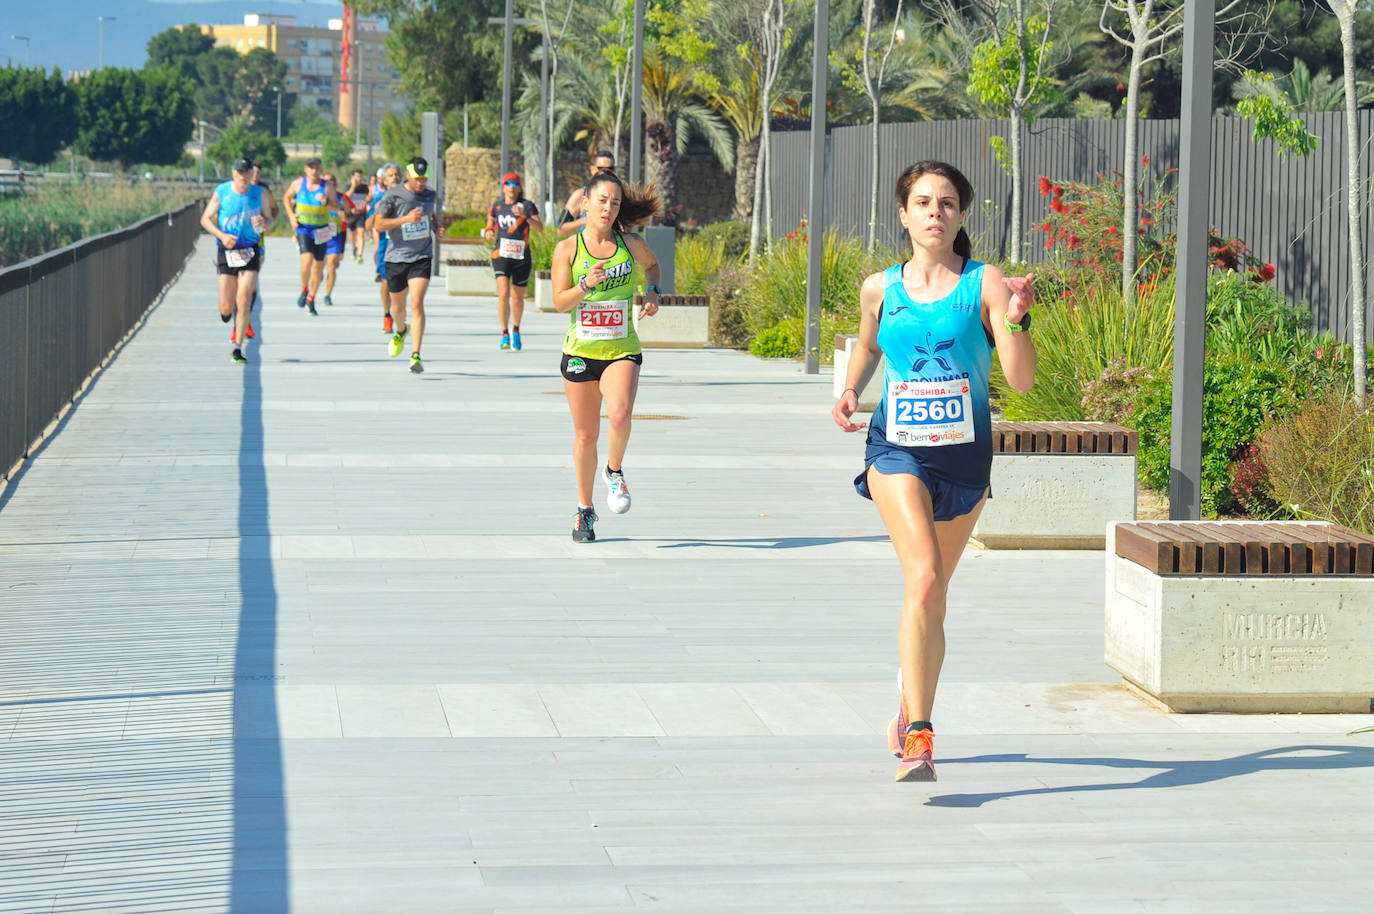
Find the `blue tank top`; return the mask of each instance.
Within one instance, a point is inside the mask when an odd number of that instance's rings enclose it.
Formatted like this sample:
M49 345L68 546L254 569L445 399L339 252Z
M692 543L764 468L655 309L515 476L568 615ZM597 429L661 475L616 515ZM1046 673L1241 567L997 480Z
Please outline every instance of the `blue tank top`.
M220 231L234 236L246 244L257 244L261 238L259 234L252 224L252 218L262 214L262 188L251 184L246 193L241 194L234 192L231 181L226 181L217 186L215 192L219 202L217 225Z
M989 483L992 460L989 378L992 347L982 321L981 289L984 265L969 259L955 288L941 300L928 303L913 302L902 283L902 264L892 266L884 272L884 293L877 341L886 358L884 395L873 416L872 427L890 443L909 449L934 477L959 485L985 487Z

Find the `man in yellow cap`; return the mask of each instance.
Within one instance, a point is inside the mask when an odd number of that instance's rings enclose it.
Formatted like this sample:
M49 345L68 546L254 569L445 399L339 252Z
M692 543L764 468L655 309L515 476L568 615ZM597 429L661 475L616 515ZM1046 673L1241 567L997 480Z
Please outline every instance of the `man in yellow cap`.
M407 333L413 338L410 372L420 374L424 369L420 353L425 324L424 299L429 285L432 266L437 193L427 187L428 163L424 158L415 157L405 166L406 178L403 184L390 188L377 206L374 227L388 236L388 248L385 256L386 280L391 299L393 333L388 354L393 357L400 355ZM410 297L410 323L407 327L406 302L407 292Z

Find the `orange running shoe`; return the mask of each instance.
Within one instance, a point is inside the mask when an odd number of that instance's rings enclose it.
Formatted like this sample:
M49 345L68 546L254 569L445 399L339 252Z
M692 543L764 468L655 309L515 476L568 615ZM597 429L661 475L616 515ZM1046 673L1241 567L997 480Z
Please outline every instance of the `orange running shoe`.
M384 316L382 328L384 333L393 333L393 323L392 318L389 314Z
M895 777L896 781L932 782L937 780L933 762L933 732L927 728L918 731L908 732L905 737L903 756L899 764Z
M246 325L246 338L255 338L256 335L252 327L251 322Z

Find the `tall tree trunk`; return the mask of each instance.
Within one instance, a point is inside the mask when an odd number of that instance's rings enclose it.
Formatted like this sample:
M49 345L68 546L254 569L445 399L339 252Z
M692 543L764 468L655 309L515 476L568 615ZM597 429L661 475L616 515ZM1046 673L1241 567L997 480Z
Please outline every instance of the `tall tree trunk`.
M676 203L676 178L677 158L675 138L672 126L661 118L655 117L647 121L645 128L646 150L645 174L646 182L656 187L663 207L663 212L666 216Z
M1125 146L1123 170L1122 276L1122 296L1128 303L1133 302L1137 269L1139 216L1138 207L1139 163L1138 148L1139 116L1139 95L1143 63L1148 35L1137 34L1132 53L1128 81L1124 130Z
M880 107L876 87L873 91L873 114L871 138L871 188L870 215L867 238L867 249L871 252L876 248L876 227L878 207L879 183L879 163Z
M1356 403L1363 405L1366 399L1366 349L1364 268L1360 233L1361 189L1359 178L1359 144L1357 106L1354 21L1355 1L1330 0L1330 6L1340 25L1344 72L1347 146L1347 195L1348 227L1351 264L1351 286L1350 295L1352 320L1354 387Z
M736 152L735 192L735 202L731 218L741 222L751 220L754 209L753 190L759 155L759 136L748 139L738 138Z
M1014 102L1010 109L1011 134L1012 190L1007 256L1009 263L1018 264L1024 261L1022 236L1023 206L1022 149L1023 145L1022 130L1022 107Z
M754 191L749 250L749 266L753 266L758 252L761 246L761 223L764 207L764 186L769 154L769 141L770 133L768 120L765 116L759 141L760 145L755 171Z

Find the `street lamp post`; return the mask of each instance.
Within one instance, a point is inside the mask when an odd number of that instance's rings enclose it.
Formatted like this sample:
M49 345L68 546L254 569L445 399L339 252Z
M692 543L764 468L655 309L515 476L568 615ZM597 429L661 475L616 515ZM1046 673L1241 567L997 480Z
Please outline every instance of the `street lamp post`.
M105 21L115 21L117 17L113 16L106 16L102 15L98 16L99 28L99 48L98 65L97 69L103 69L103 26Z
M277 107L276 138L279 144L281 139L282 103L283 89L279 86L274 88L277 94ZM280 162L277 167L277 176L279 180L282 176L281 172L282 168Z
M16 34L11 35L12 40L24 41L26 45L26 66L31 65L31 54L30 37Z

